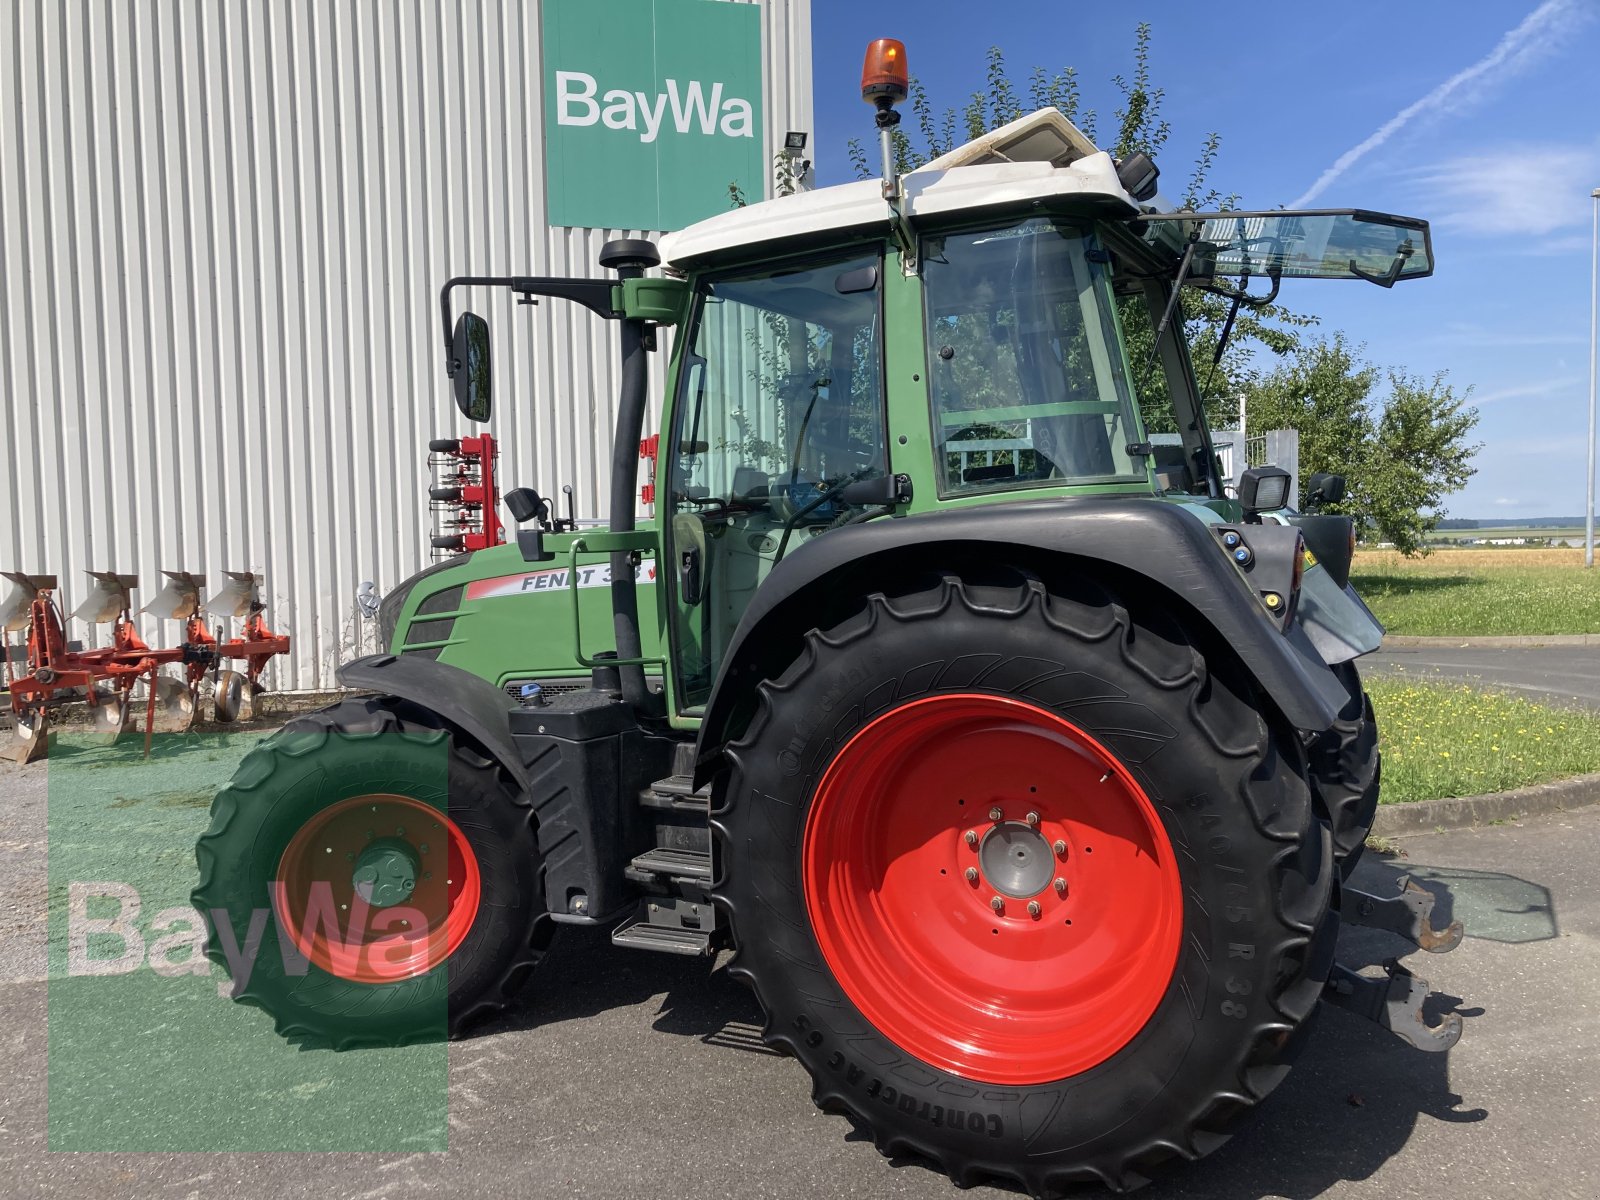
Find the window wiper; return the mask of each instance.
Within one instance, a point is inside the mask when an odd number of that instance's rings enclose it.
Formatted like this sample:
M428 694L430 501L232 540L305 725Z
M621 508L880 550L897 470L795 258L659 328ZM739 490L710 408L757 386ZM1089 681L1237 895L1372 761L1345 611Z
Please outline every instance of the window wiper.
M1382 273L1369 272L1360 267L1354 259L1349 260L1349 271L1357 277L1385 288L1391 288L1398 279L1408 260L1415 252L1415 248L1409 237L1398 247L1388 270Z

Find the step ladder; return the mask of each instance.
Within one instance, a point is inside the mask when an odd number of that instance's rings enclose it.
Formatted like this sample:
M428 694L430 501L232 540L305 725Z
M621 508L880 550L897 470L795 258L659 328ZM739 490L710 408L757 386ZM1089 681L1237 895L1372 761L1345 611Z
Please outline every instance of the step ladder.
M686 741L674 748L674 773L642 790L637 802L655 820L656 846L632 859L624 875L644 892L637 913L620 923L610 936L614 945L689 956L710 956L720 944L720 928L710 897L713 874L709 820L710 788L695 789L692 781L694 744Z

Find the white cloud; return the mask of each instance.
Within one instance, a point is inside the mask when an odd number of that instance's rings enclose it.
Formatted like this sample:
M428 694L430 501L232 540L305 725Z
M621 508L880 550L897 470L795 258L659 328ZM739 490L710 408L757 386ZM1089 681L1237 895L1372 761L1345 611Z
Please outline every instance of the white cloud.
M1438 329L1421 339L1425 343L1478 348L1518 348L1579 345L1588 346L1588 335L1583 333L1531 332L1488 328L1481 325L1455 322Z
M1530 243L1526 240L1590 222L1594 180L1600 179L1600 145L1526 144L1455 157L1409 173L1419 189L1427 193L1439 216L1434 223L1442 230L1515 237L1522 247L1545 253L1568 253L1589 247L1588 234L1573 234Z
M1488 55L1456 74L1390 118L1372 134L1339 157L1289 208L1300 208L1309 204L1356 162L1378 148L1416 118L1427 115L1450 115L1485 97L1496 84L1503 84L1566 42L1574 32L1592 16L1590 10L1578 0L1545 0L1516 27L1505 34Z
M1471 404L1479 407L1511 399L1538 396L1547 396L1573 386L1582 380L1576 376L1543 380L1496 389L1485 393L1474 393L1468 398Z
M1515 499L1502 497L1497 499L1493 502L1498 506L1520 506L1522 502Z

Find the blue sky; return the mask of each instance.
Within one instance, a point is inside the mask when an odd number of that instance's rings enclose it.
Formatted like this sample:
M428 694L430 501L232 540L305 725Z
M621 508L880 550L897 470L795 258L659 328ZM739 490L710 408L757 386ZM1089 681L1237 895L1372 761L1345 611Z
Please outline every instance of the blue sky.
M1481 414L1476 478L1446 503L1451 515L1484 518L1579 514L1583 508L1588 386L1591 189L1600 186L1600 0L1468 0L1302 6L1279 3L1153 4L1138 10L1153 24L1152 81L1164 89L1172 136L1160 160L1167 193L1179 192L1205 134L1220 132L1223 148L1211 181L1249 206L1371 207L1430 219L1438 265L1435 277L1385 291L1364 284L1290 281L1282 300L1363 344L1370 361L1425 376L1444 369L1457 387L1471 386ZM998 44L1018 80L1034 66L1076 68L1102 131L1111 128L1117 96L1110 77L1130 72L1135 15L1117 6L1025 0L983 6L949 1L812 0L816 120L813 153L819 185L852 179L845 141L872 138L871 109L858 98L861 55L871 37L898 36L936 105L957 104L983 84L985 49Z

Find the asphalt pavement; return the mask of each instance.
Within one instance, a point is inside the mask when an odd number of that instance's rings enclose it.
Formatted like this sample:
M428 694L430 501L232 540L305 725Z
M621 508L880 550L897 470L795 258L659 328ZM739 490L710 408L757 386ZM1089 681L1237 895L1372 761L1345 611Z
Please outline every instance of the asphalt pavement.
M1436 646L1385 648L1359 660L1362 673L1460 680L1479 683L1545 702L1600 708L1600 646L1536 646L1501 648Z
M759 1010L744 988L703 963L613 948L599 932L566 931L512 1013L448 1050L448 1151L414 1153L47 1153L47 1007L64 981L45 977L45 768L0 766L0 1013L8 1085L0 1093L0 1196L397 1198L419 1196L647 1196L654 1200L706 1200L710 1197L955 1197L953 1185L919 1163L885 1160L848 1120L815 1111L801 1068L759 1045ZM1464 918L1468 938L1450 955L1411 953L1387 933L1346 929L1340 957L1363 968L1397 954L1438 990L1429 1010L1461 1012L1466 1034L1449 1054L1422 1054L1348 1013L1326 1009L1298 1066L1237 1137L1212 1156L1142 1194L1152 1197L1365 1197L1591 1197L1600 1194L1600 910L1600 807L1505 825L1403 839L1400 857L1367 857L1356 882L1378 892L1409 871L1440 897L1439 916ZM305 1051L298 1058L330 1076L386 1051ZM241 1076L223 1109L248 1111L260 1093ZM263 1014L217 1001L244 1022L264 1023ZM166 1018L152 1011L138 1028L159 1034ZM971 1196L1012 1196L1016 1193L977 1187ZM127 1107L157 1102L129 1095Z

